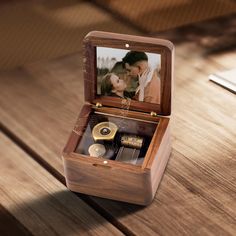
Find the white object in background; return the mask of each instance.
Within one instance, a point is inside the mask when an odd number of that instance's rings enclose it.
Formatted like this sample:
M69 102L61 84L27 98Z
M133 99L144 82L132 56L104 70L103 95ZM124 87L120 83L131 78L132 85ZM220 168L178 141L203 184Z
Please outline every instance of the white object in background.
M236 93L236 68L229 70L216 73L217 74L211 74L209 77L210 80L222 86L235 93Z

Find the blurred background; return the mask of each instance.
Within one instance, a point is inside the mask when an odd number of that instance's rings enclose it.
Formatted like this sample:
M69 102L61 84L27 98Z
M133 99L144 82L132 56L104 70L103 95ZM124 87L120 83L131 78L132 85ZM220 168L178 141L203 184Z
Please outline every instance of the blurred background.
M176 28L178 33L172 33L166 37L177 42L184 39L193 40L205 46L216 44L217 51L223 47L228 47L235 43L236 20L233 13L236 11L236 1L232 0L167 0L163 1L159 0L131 0L127 1L123 0L95 0L91 1L71 0L52 0L48 1L40 0L23 0L17 1L12 0L8 1L5 0L0 2L0 70L8 70L36 61L50 59L81 51L82 39L90 30L102 30L122 33L157 36L162 36L163 32ZM220 22L214 26L216 28L209 31L208 25L194 26L191 30L185 26L215 18L223 18ZM214 34L221 35L221 40L214 41ZM226 16L231 16L230 21Z
M236 89L236 0L93 0L89 1L73 0L0 0L0 11L0 162L0 235L83 235L88 232L92 235L114 235L112 230L118 229L125 235L236 235L235 209L236 149L236 111L235 94L208 80L210 74L215 78L223 78L222 72L234 69L230 83ZM141 35L169 39L175 44L174 79L171 87L167 84L166 90L174 88L171 111L171 131L172 151L170 160L159 190L153 204L146 208L95 198L82 194L75 195L65 189L64 172L61 154L81 109L94 91L90 86L84 87L82 41L85 35L92 30L98 30L135 35ZM126 115L126 104L122 104L121 114ZM116 61L106 62L108 69ZM107 59L100 57L99 65ZM77 123L85 124L83 117ZM124 69L122 65L118 70L120 74Z

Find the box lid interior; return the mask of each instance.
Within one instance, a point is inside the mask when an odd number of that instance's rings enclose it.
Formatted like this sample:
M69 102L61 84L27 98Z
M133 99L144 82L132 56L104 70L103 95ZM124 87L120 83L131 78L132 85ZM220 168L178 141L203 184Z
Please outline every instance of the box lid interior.
M85 101L94 104L99 103L105 106L120 108L145 112L154 112L160 115L166 116L171 114L172 81L173 73L173 52L174 48L172 43L166 40L161 39L111 33L97 31L93 31L86 36L83 43L84 49L84 74L85 96Z

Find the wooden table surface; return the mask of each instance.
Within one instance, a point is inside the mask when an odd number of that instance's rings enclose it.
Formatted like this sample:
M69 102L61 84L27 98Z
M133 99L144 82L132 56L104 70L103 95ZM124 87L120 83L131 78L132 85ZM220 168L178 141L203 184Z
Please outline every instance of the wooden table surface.
M161 183L154 200L150 206L144 207L74 193L67 190L65 185L61 155L62 150L83 104L83 92L82 55L80 49L77 53L53 60L36 62L11 71L0 72L0 120L1 124L0 145L0 235L152 235L236 235L236 112L236 95L209 81L208 75L217 71L236 67L236 48L216 53L209 53L210 45L205 47L195 41L182 41L176 45L173 111L171 117L172 133L172 153Z

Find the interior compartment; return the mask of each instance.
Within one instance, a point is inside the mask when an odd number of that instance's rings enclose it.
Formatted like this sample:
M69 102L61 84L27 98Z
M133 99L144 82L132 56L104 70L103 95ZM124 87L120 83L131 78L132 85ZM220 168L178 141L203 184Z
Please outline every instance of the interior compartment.
M137 165L142 165L145 156L151 141L154 133L157 127L158 122L154 121L148 121L136 119L120 116L116 116L108 114L104 114L99 112L93 111L90 115L82 137L75 151L76 152L87 156L91 156L104 159L117 161ZM109 140L105 140L107 136L107 133L112 132L115 125L117 128L117 130L114 137ZM98 133L99 137L92 131L97 130L96 126L100 128Z

